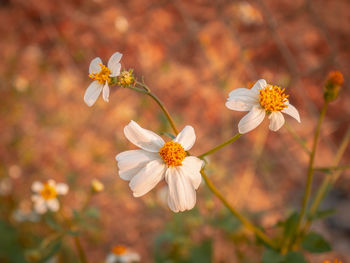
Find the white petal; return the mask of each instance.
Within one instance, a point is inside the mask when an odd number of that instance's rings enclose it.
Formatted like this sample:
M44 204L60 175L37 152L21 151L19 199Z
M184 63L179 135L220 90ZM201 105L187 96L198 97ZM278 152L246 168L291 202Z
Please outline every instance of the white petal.
M228 100L225 105L226 105L226 107L232 110L241 111L249 111L254 105L258 104L258 93L254 93L254 92L248 89L242 88L238 88L240 89L236 89L231 92L230 92Z
M43 214L47 211L47 207L46 202L42 199L36 199L38 200L34 202L34 210L39 214Z
M34 193L35 192L39 193L43 188L43 184L41 182L37 181L33 182L33 183L31 187L31 189Z
M192 209L196 202L196 194L195 189L190 179L185 175L180 167L169 167L166 172L165 177L168 184L169 188L168 204L170 209L175 212L183 211Z
M48 209L49 209L54 212L57 212L59 209L59 203L57 199L55 198L53 199L47 200L46 204L47 204Z
M258 126L263 120L265 116L265 110L260 107L261 106L255 106L257 107L253 107L252 110L241 119L238 125L239 133L243 134L248 132L252 130Z
M103 64L101 59L98 57L97 57L93 59L90 64L89 68L89 72L90 74L93 73L99 73L101 71L101 67L100 64Z
M118 165L119 171L119 175L123 180L127 180L128 181L132 179L132 177L136 175L141 169L145 167L147 163L151 161L156 159L160 159L160 157L158 153L151 153L141 149L139 150L135 150L125 151L121 153L120 153L116 156L116 160Z
M45 201L42 197L41 195L35 194L36 195L32 195L31 198L31 199L34 203L39 202L45 202Z
M184 149L186 151L192 148L193 144L195 143L196 137L195 132L192 126L187 125L177 136L174 141L180 144Z
M166 171L166 166L163 161L159 160L154 160L150 162L134 176L131 180L129 184L130 187L133 192L134 197L139 197L147 193L157 185L159 181L163 180L165 169Z
M198 188L201 182L202 177L201 176L200 171L204 163L203 161L198 158L193 156L188 156L190 157L187 157L183 160L181 169L183 169L184 173L191 181L195 189L199 189Z
M253 86L251 90L254 92L257 92L261 89L265 87L266 87L267 83L264 79L259 79Z
M85 103L89 106L92 106L96 101L102 90L103 86L103 84L102 84L97 81L93 81L89 86L86 91L84 95L84 99Z
M105 262L106 263L116 263L117 258L113 253L109 253L111 254L108 254L106 259Z
M47 182L49 186L51 186L55 188L56 187L56 183L55 180L51 179L50 178Z
M128 140L134 144L135 145L147 151L152 152L159 152L159 149L164 145L164 141L160 136L153 132L149 130L143 128L139 126L136 122L132 121L124 128L124 133Z
M63 183L58 183L56 187L56 190L59 195L66 195L68 192L69 188L67 184Z
M104 101L108 102L109 100L110 89L109 88L109 87L107 80L103 88L103 97Z
M120 74L121 64L119 63L122 57L122 54L118 52L115 52L110 58L108 62L108 67L111 71L110 77L115 77L119 75Z
M270 121L269 128L270 130L275 131L279 130L283 125L285 121L285 120L281 112L272 112L269 117Z
M140 255L138 253L132 252L128 252L127 255L125 255L127 258L127 262L139 262L140 260Z
M292 105L287 102L287 107L282 110L282 112L287 114L291 116L296 119L299 123L301 122L299 113L297 109Z

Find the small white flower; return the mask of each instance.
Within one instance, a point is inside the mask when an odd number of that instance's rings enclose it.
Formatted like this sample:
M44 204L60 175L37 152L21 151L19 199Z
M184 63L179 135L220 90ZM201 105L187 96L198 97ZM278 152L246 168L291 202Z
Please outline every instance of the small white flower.
M59 202L57 198L58 195L63 195L67 194L68 190L68 185L61 183L56 184L55 180L48 180L45 184L38 181L33 182L31 189L34 193L32 196L32 200L34 204L34 209L37 213L42 214L46 213L49 210L55 212L59 210Z
M240 121L238 125L239 133L244 134L256 128L263 120L267 114L270 121L269 130L275 131L279 130L284 124L285 120L281 112L285 113L293 117L300 123L300 117L296 108L290 104L287 98L289 95L284 94L284 90L277 86L273 86L266 83L265 79L259 79L251 89L241 88L236 89L229 93L229 97L225 105L228 109L239 111L250 111Z
M103 65L102 60L98 57L94 58L91 62L89 68L89 77L94 80L89 86L86 91L84 97L85 102L88 106L92 106L96 101L102 90L103 90L102 95L104 100L108 103L109 93L109 85L112 77L116 77L120 74L121 66L120 61L122 57L122 53L116 52L110 58L108 62L107 66Z
M139 197L144 195L153 189L164 177L168 185L168 204L171 210L175 212L183 211L192 209L196 202L196 192L201 182L201 176L200 171L203 164L203 161L193 156L186 156L186 151L192 148L196 138L193 127L187 126L181 131L173 141L165 143L163 139L152 131L144 129L132 120L124 129L124 133L128 140L142 149L122 152L116 156L120 177L125 180L130 181L129 185L135 197Z
M128 263L139 262L140 260L140 255L137 253L132 251L121 245L117 245L112 249L112 253L109 253L106 258L105 263Z

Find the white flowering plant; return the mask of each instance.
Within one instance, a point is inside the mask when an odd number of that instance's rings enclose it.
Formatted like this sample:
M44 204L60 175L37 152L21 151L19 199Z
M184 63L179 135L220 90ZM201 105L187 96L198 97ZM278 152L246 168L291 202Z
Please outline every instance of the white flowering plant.
M311 223L329 213L320 209L320 205L328 190L340 176L339 162L350 140L350 134L348 130L338 150L333 166L322 168L328 174L316 192L312 201L311 194L315 168L315 158L321 127L329 104L336 99L342 83L342 75L337 72L331 73L325 85L324 102L314 134L312 148L308 148L303 141L290 126L286 127L308 156L308 166L306 170L306 182L300 210L291 212L272 229L266 229L250 217L245 215L229 202L224 193L214 184L215 168L211 166L210 156L229 146L248 133L252 133L267 118L269 131L278 132L285 124L285 115L294 118L295 124L300 123L302 119L297 108L290 103L291 98L286 94L285 89L268 83L263 79L257 80L251 88L241 87L235 88L227 95L227 101L222 103L230 110L248 112L237 124L237 132L223 142L200 154L191 154L192 149L199 140L191 123L183 122L181 131L164 104L144 82L135 77L133 69L122 70L121 60L123 56L120 52L115 52L110 58L106 66L99 57L92 60L89 67L89 77L93 80L86 90L82 101L91 108L102 94L102 100L109 102L111 90L117 87L140 93L150 98L158 105L166 120L168 129L164 130L162 134L169 135L166 139L152 130L147 123L140 123L130 120L123 129L124 135L138 149L115 149L117 153L115 157L119 179L128 182L130 190L129 194L136 198L142 198L162 183L164 186L159 196L172 219L155 241L154 254L155 262L211 262L213 248L210 237L196 243L191 237L202 231L208 225L222 229L235 241L237 232L246 238L248 244L254 244L261 247L261 263L301 263L308 262L306 253L319 253L331 251L330 245L320 234L310 231ZM69 198L70 188L67 183L57 183L51 179L44 182L36 181L32 182L32 210L25 213L15 208L12 218L19 225L27 221L31 224L45 224L47 235L36 243L36 247L28 250L21 262L45 262L60 252L69 250L69 246L62 242L68 237L72 238L77 251L71 262L91 263L81 240L83 234L87 234L99 224L99 211L89 205L93 196L104 191L104 184L96 178L92 181L80 208L71 209L64 205L64 200ZM131 246L117 245L112 248L101 261L106 263L127 262L141 262L141 256ZM215 214L213 195L223 204L223 208L219 214ZM205 218L197 206L200 202L207 211ZM1 186L5 195L12 190L7 186ZM200 188L205 189L205 198L197 194Z

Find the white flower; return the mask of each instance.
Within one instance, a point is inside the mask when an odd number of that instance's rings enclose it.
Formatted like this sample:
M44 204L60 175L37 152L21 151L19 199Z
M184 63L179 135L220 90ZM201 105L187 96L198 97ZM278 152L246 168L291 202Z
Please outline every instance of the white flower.
M229 97L225 105L228 109L239 111L250 111L240 121L238 125L239 133L244 134L256 128L263 120L266 114L267 114L270 121L269 128L270 130L275 131L279 130L283 125L285 121L281 112L288 114L300 122L300 117L296 108L290 104L287 98L289 95L284 94L284 90L277 86L273 86L266 83L265 79L259 79L251 89L241 88L236 89L229 93Z
M89 77L94 80L89 86L86 91L84 97L85 102L88 106L92 106L96 101L102 90L103 90L102 95L104 100L108 103L109 93L109 85L112 77L116 77L120 74L121 66L119 62L122 58L122 54L116 51L110 58L108 62L107 66L103 65L102 60L98 57L94 58L91 62L89 68Z
M34 204L34 209L38 214L43 214L50 210L55 212L59 210L59 203L57 197L59 195L63 195L67 194L68 190L68 185L61 183L56 184L55 180L48 180L45 184L38 181L36 181L33 183L31 188L34 193L32 196L32 200Z
M121 245L117 245L112 249L112 253L109 253L106 258L105 263L126 263L139 262L140 260L140 255L137 253L132 251Z
M135 197L143 196L156 186L164 177L168 185L168 204L171 210L175 212L183 211L192 209L196 202L196 192L201 182L201 176L200 171L203 164L203 161L193 156L186 156L186 152L193 146L196 138L194 130L191 126L186 126L177 136L173 141L165 143L163 139L152 131L144 129L132 120L124 129L124 133L128 140L142 149L122 152L116 156L120 177L125 180L130 181L129 185Z

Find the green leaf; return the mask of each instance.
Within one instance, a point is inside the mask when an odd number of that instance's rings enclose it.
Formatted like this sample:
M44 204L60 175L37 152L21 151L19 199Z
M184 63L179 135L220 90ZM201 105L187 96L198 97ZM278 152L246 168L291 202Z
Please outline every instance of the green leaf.
M284 227L284 236L286 237L290 237L295 233L298 222L299 213L295 212L291 214L285 222Z
M285 256L285 260L284 263L308 263L305 258L303 254L300 252L290 252Z
M264 251L262 261L264 263L282 263L284 259L284 257L276 251L268 248Z
M88 208L85 212L85 215L88 217L96 219L100 217L100 213L98 208L94 207L92 207Z
M310 218L310 220L322 219L331 215L335 213L336 211L336 209L328 209L326 210L320 210L315 213L315 214L308 218Z
M64 231L63 227L58 224L53 217L52 214L46 214L44 217L44 219L48 226L54 230L60 232L64 232Z
M327 241L320 235L316 233L312 232L305 236L305 237L302 242L302 247L306 250L313 253L321 253L326 252L331 250L331 247Z
M191 253L190 260L189 262L193 262L210 263L212 262L212 241L210 240L205 240L198 246L196 246L192 249Z

